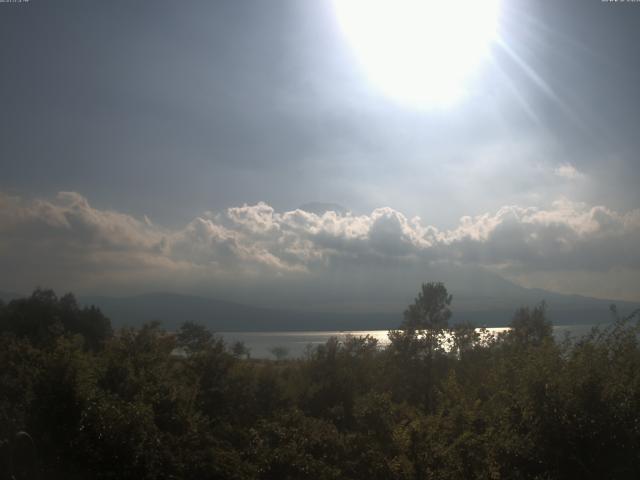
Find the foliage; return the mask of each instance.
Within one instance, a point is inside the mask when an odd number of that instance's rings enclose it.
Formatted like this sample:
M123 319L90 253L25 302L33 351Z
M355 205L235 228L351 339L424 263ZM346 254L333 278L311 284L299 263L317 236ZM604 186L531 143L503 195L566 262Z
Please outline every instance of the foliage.
M422 284L421 289L413 304L405 310L404 315L403 329L408 330L441 330L447 328L449 320L452 314L449 308L452 300L452 295L448 294L446 287L441 283L430 282Z
M19 338L27 338L36 346L45 347L54 345L59 335L71 335L78 334L83 337L87 349L98 350L112 334L111 322L96 307L92 306L80 308L73 294L69 293L59 298L55 294L52 290L36 289L29 298L11 300L7 306L0 306L0 332L12 333Z
M182 323L179 329L176 337L177 341L177 346L183 349L188 353L194 353L205 350L210 346L214 339L212 334L205 326L189 321Z
M275 346L270 349L270 352L274 357L277 361L281 361L285 359L288 355L289 351L286 347L282 346Z
M520 345L539 345L546 341L550 341L552 337L552 326L546 317L546 304L543 302L532 310L528 307L523 307L517 310L510 324L511 329L508 335L509 339Z
M333 338L319 348L309 349L305 358L280 361L249 359L244 345L228 345L201 326L187 323L175 334L163 330L157 323L111 332L98 310L79 308L72 296L57 297L51 291L37 290L30 298L0 306L0 478L10 478L10 459L19 449L16 433L26 429L35 440L38 456L33 468L44 478L237 479L462 479L640 478L640 328L633 318L616 318L613 324L574 341L555 342L543 305L517 310L508 333L490 338L466 324L449 327L451 297L442 284L425 284L399 330L390 333L390 347L382 349L372 337Z

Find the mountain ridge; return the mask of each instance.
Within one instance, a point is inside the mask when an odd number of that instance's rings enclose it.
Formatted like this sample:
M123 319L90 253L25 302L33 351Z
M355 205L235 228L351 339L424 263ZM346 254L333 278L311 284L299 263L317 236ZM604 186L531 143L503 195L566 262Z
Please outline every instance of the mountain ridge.
M185 321L196 321L216 331L302 331L369 330L398 328L402 321L402 313L412 298L407 295L402 299L396 296L379 302L350 298L347 293L340 303L313 304L305 297L294 303L261 304L259 298L254 305L228 299L161 291L156 291L131 296L79 295L78 300L83 305L97 305L111 320L115 327L138 326L146 322L157 320L167 329L175 329ZM443 279L453 296L452 309L452 323L471 322L479 326L496 327L507 326L516 309L523 306L533 306L543 301L547 303L549 319L556 325L567 325L608 323L611 319L610 305L615 304L622 316L640 307L640 303L602 299L574 294L563 294L536 288L525 288L490 272L465 269L465 282L460 282L461 272L451 271ZM0 291L0 298L6 303L12 299L24 296L14 292ZM477 285L478 289L464 288L464 284ZM443 272L434 272L437 279Z
M136 326L148 321L159 320L165 328L175 329L183 322L188 320L203 324L215 331L294 331L369 330L398 328L402 320L402 307L395 313L373 311L357 313L334 311L313 311L267 308L205 297L165 292L151 292L128 297L108 297L104 296L80 297L79 301L85 305L96 305L112 320L115 326ZM537 289L532 293L541 295L529 297L531 301L510 300L497 306L477 304L476 308L456 309L455 300L452 305L452 324L469 321L479 326L496 327L507 326L516 308L528 305L532 306L544 300L547 304L551 321L556 325L597 324L610 322L610 305L615 303L622 314L632 311L640 305L632 302L616 302L588 297L579 297L584 301L575 301L575 297Z

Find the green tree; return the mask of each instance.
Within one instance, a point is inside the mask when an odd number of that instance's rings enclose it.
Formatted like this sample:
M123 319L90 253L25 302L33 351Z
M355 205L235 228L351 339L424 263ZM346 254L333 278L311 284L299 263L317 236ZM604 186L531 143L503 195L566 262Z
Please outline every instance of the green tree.
M250 354L250 350L243 341L235 341L231 347L231 352L236 358L240 358L244 357L249 360Z
M480 335L476 330L475 325L468 322L458 324L453 327L451 332L452 348L454 354L461 358L469 353L477 344L480 340Z
M408 307L404 313L404 321L401 327L406 330L442 330L448 328L448 322L452 315L449 307L452 300L452 295L448 294L447 290L443 283L439 282L422 283L421 289L413 304Z
M450 308L452 297L441 282L422 283L421 289L414 301L404 312L404 320L399 330L389 332L390 345L387 352L389 359L389 376L394 383L393 389L399 399L407 400L415 404L421 403L427 411L433 411L439 366L444 360L445 331L448 327L448 322L452 315Z
M532 310L528 307L519 308L515 313L509 326L511 329L507 336L518 344L525 345L538 345L552 338L552 325L546 315L546 302L542 302Z
M274 356L277 361L281 361L285 359L289 354L289 349L283 346L275 346L268 351Z
M73 294L69 293L58 298L53 290L37 288L30 297L12 300L9 304L2 309L0 325L0 331L10 332L21 338L28 338L34 345L53 347L57 338L63 335L82 335L87 349L94 350L100 349L108 338L113 334L110 320L96 307L92 306L83 308L79 306Z
M204 350L211 346L214 340L213 335L205 326L191 321L187 321L182 324L179 329L177 335L177 345L190 354Z

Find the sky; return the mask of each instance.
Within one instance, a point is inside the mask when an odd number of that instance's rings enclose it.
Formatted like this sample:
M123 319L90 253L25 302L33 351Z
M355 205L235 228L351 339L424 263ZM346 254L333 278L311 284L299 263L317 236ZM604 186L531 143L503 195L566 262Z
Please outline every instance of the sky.
M417 281L454 268L467 272L483 269L522 286L608 298L640 301L640 117L640 28L640 2L501 0L496 36L464 83L464 94L451 104L413 105L384 92L370 75L330 1L56 1L0 2L0 290L27 291L38 285L85 293L124 294L163 290L278 304L315 296L319 302L347 302L351 298L383 298L417 290ZM383 48L399 33L378 25ZM470 21L462 3L452 22ZM415 58L415 63L429 65L429 58ZM372 14L364 7L358 19Z

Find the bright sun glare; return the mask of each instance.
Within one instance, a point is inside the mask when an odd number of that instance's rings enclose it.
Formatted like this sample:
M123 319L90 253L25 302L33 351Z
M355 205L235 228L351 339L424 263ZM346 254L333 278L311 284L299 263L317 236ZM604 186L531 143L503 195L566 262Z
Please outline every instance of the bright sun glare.
M445 106L454 103L464 95L468 78L488 52L490 44L496 38L499 9L499 0L334 0L337 16L344 33L355 50L372 83L388 95L399 101L416 106Z

